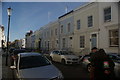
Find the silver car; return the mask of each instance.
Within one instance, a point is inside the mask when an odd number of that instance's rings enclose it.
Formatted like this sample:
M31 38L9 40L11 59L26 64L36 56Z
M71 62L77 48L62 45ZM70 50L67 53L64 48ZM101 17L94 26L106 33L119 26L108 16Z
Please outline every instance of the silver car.
M119 78L120 78L120 55L116 53L109 53L108 56L114 61L115 65L114 69L116 77Z
M90 56L91 55L85 55L80 58L80 62L85 69L87 69L88 72L90 72L92 66L91 65L90 60L89 62Z
M79 64L79 57L75 55L72 53L66 51L60 50L56 51L52 51L50 54L50 59L53 61L59 62L63 64Z
M21 79L23 80L27 78L27 80L29 79L31 80L31 79L35 80L33 79L52 80L59 80L63 79L62 73L53 65L52 65L48 59L42 55L38 53L21 53L19 54L18 55L18 59L17 57L16 64L13 66L11 66L12 70L14 68L16 68L14 72L15 72L17 78Z

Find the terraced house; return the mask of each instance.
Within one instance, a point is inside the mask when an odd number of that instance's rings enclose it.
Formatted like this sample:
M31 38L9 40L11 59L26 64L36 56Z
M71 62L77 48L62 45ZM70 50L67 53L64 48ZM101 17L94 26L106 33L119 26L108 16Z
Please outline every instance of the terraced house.
M4 32L4 26L2 25L0 25L0 48L2 48L6 47L5 37Z
M118 19L119 16L118 15L120 12L118 6L119 3L115 2L90 2L71 11L59 17L58 16L58 20L52 22L40 28L40 33L35 35L39 35L40 43L39 45L42 50L50 50L48 51L61 49L65 50L72 51L77 55L89 54L87 53L89 53L92 47L96 47L105 49L106 52L111 53L109 52L119 53L120 48L119 46L120 42L119 38L119 33L120 23Z
M41 28L41 35L40 40L41 38L41 49L44 50L49 50L47 51L52 50L60 49L59 48L58 42L59 38L59 26L58 21L53 21L55 22L52 22L48 24Z
M85 5L79 8L74 10L74 25L75 23L74 30L74 34L75 32L74 39L74 51L77 52L81 52L81 54L85 53L84 54L89 52L92 47L96 47L105 49L108 53L111 52L119 53L118 52L119 48L118 46L119 44L118 39L119 41L118 33L119 33L118 29L119 25L118 18L118 3L108 2L110 3L103 2L105 3L99 2L100 3L94 2Z

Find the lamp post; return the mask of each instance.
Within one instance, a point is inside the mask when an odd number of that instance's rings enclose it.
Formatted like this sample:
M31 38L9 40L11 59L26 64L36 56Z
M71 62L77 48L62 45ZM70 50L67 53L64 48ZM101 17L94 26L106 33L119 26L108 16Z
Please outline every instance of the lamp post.
M6 60L6 66L8 66L8 58L9 46L9 34L10 24L10 20L11 12L12 10L10 6L7 10L8 14L8 26L7 39L7 47Z

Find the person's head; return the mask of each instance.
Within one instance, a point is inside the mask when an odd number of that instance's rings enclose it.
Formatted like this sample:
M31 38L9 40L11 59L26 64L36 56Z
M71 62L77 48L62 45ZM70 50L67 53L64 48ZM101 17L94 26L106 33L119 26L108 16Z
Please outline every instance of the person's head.
M101 53L104 53L105 55L105 50L103 49L99 49L100 54Z
M96 46L95 48L94 46L91 50L92 52L96 52L97 50Z

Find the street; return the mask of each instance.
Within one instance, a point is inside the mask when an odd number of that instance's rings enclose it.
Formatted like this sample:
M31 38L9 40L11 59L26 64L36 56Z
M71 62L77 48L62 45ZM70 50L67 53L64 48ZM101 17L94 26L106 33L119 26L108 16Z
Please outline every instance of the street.
M5 64L6 60L5 51L4 53L1 49L0 53L2 58L1 57L2 65L2 69L1 67L2 71L2 75L0 76L2 76L2 80L14 80L14 77L13 70L12 70L9 68L10 64L9 60L10 61L8 57L8 65L7 67Z
M66 80L67 79L76 80L80 79L78 80L89 80L89 75L87 71L83 68L82 67L81 65L64 65L60 64L62 63L52 62L62 73L65 79ZM14 78L13 70L12 70L7 66L5 66L5 56L3 55L3 62L2 60L3 64L2 62L3 66L2 69L3 73L2 74L3 80L6 79L16 80ZM2 50L2 54L5 54L3 51Z
M65 79L66 80L66 79L77 80L89 80L89 72L86 72L88 71L84 68L83 68L81 64L68 65L64 65L58 62L53 62L52 60L52 64L54 64L62 73ZM47 58L50 59L49 55L46 55Z
M62 72L65 79L66 80L66 79L77 80L89 80L89 75L86 69L85 69L80 65L64 65L60 63L54 62L52 63Z
M2 50L0 48L0 79L2 79L2 51L1 53Z

